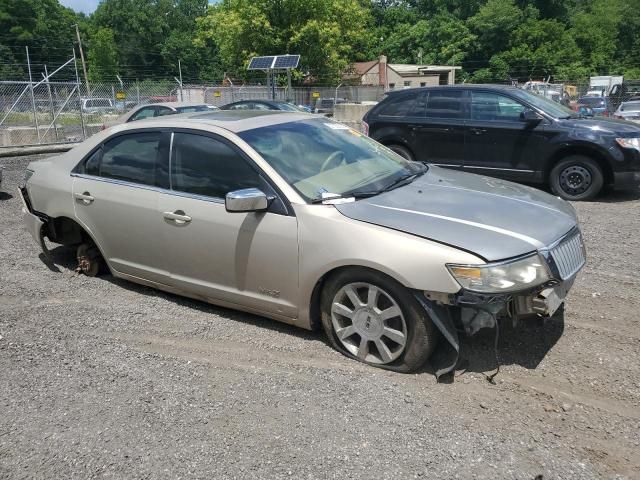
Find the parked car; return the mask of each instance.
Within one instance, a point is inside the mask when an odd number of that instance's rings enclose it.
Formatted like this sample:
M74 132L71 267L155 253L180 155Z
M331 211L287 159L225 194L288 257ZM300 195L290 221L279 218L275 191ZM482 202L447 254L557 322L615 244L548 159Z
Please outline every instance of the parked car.
M92 136L81 145L60 156L30 163L21 190L25 225L46 253L45 237L55 243L76 246L80 269L88 275L98 274L102 260L114 276L175 293L250 312L309 329L322 325L332 345L343 354L372 365L406 373L421 368L440 340L440 348L459 349L456 326L471 334L510 316L551 315L560 307L586 257L574 208L558 198L530 187L408 161L358 132L326 118L301 113L222 111L174 116L123 124Z
M610 115L609 107L610 107L608 98L604 96L597 97L593 96L586 96L578 98L577 103L581 105L589 106L593 110L595 115L601 115L606 117Z
M595 114L592 108L586 105L581 105L577 104L575 110L579 116L585 117L592 118L596 115Z
M406 158L471 172L522 182L550 186L554 194L570 200L592 199L606 184L621 187L634 187L640 184L640 127L628 123L605 119L588 119L548 99L514 87L478 85L456 85L407 90L391 93L364 116L364 128L372 138L382 143Z
M197 112L205 112L219 109L212 105L196 103L180 102L165 102L163 103L157 103L140 105L136 107L114 120L103 124L103 129L116 125L144 119L174 114Z
M348 101L344 98L332 98L318 98L316 101L315 108L314 112L318 114L322 114L326 116L332 116L335 109L336 104L346 103Z
M222 110L256 110L271 111L276 110L292 112L303 112L307 110L291 103L283 101L269 100L257 99L255 100L245 100L229 103L219 108Z
M109 98L97 98L99 97L87 98L86 97L81 99L81 107L83 112L89 114L96 114L109 113L115 111L115 106L113 100Z
M627 102L623 102L618 108L613 115L614 118L622 120L626 120L631 121L636 123L640 123L640 101L629 101Z

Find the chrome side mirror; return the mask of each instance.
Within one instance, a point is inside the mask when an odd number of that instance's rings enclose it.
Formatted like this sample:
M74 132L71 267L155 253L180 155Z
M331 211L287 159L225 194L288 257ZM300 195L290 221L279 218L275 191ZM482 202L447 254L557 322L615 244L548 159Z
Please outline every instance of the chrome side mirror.
M225 198L225 207L227 212L237 213L244 212L254 212L265 211L268 207L269 201L266 194L257 188L249 188L228 192Z

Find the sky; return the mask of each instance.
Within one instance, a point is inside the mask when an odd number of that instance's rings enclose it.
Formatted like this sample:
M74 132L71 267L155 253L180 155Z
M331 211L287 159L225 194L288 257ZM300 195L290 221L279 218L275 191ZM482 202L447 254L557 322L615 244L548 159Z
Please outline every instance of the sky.
M87 14L92 13L96 9L98 4L101 0L60 0L61 4L67 7L69 7L78 12L83 12Z
M69 7L78 12L83 12L89 14L94 11L101 0L60 0L61 4L67 7ZM213 0L209 0L209 3L215 3Z

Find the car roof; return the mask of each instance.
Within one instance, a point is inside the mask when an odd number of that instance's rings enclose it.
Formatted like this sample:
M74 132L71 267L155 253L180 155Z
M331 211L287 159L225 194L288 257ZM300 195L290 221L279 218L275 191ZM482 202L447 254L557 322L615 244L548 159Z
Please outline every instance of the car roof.
M197 106L209 106L208 104L201 102L154 102L140 105L140 107L157 106L162 106L172 108L192 107Z
M411 92L415 92L428 90L445 89L458 89L481 90L491 89L490 90L514 91L523 90L511 85L489 84L454 84L452 85L439 85L420 87L398 89L387 92L387 95L396 95Z
M218 127L236 133L257 128L301 120L319 118L311 114L304 113L277 111L243 110L217 110L209 112L193 112L175 115L171 115L141 120L120 125L120 130L132 129L151 126L175 128L195 128Z
M255 103L262 103L274 105L277 104L289 103L288 102L280 100L260 99L242 99L244 100L240 100L226 104L225 106L252 102Z

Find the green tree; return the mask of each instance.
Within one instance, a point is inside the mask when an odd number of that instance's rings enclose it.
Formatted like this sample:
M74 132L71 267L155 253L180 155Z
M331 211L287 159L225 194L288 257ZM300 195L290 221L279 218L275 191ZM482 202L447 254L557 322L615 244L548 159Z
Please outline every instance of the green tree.
M113 81L118 72L118 54L113 31L108 28L99 28L92 37L89 45L87 59L89 67L89 77L92 82L107 81Z
M308 70L317 77L325 80L334 79L353 61L365 59L371 42L371 12L358 0L225 0L210 8L207 15L198 20L197 42L211 41L218 46L224 68L239 75L251 56L285 53L296 53L302 56L301 67Z

